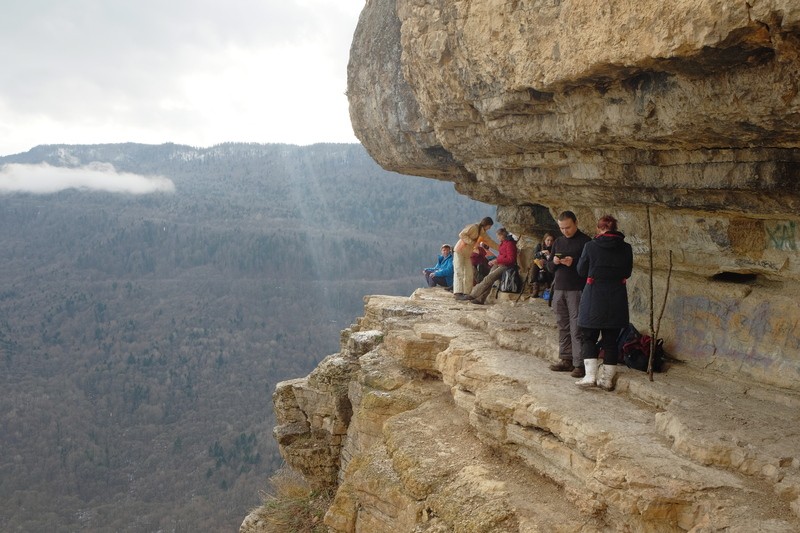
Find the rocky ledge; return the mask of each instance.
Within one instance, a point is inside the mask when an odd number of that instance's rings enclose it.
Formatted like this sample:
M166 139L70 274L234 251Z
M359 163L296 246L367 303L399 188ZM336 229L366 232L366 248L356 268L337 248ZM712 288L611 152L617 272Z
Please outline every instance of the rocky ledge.
M273 397L278 423L274 433L287 463L318 487L336 488L336 497L324 520L332 532L644 532L792 532L800 530L800 394L673 361L650 382L645 373L622 368L615 392L579 389L568 375L547 370L557 353L553 312L541 300L504 301L480 307L454 301L451 294L438 289L420 289L410 297L366 297L365 316L342 334L341 351L326 358L309 377L280 383Z
M612 213L637 252L636 272L652 272L657 294L662 294L672 271L672 293L662 318L667 350L689 365L749 376L758 381L800 390L800 216L800 4L796 0L720 1L539 0L523 1L367 0L354 35L348 71L348 97L354 131L374 159L388 170L454 182L458 192L499 207L496 219L518 235L537 240L559 212L567 208L578 214L579 227L592 236L597 217ZM633 276L630 287L639 296L632 309L636 322L645 323L650 276Z

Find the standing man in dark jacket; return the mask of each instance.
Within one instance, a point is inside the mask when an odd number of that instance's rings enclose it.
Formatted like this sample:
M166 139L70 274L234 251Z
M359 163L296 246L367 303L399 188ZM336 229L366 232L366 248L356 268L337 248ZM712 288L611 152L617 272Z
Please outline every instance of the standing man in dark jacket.
M571 377L584 377L585 373L581 351L581 335L578 325L578 314L582 291L585 284L585 278L578 274L577 267L585 245L592 239L578 229L576 215L571 211L564 211L558 217L558 224L562 235L554 241L550 257L546 264L547 270L554 274L552 304L554 308L559 332L559 362L550 366L552 371L572 371Z
M613 390L618 358L617 339L621 330L629 324L629 313L626 283L632 272L633 260L632 247L624 241L624 235L617 230L617 220L610 215L605 215L597 222L597 236L586 245L577 266L578 273L583 276L587 276L587 283L581 298L578 321L583 340L582 351L585 367L585 377L575 384L585 387L597 385L606 390ZM602 369L598 374L599 363L596 346L599 337L604 351L604 361Z

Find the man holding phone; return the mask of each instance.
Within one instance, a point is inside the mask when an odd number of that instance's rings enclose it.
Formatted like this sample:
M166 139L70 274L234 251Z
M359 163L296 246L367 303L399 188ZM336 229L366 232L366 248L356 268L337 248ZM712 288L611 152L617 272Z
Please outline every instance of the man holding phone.
M571 211L563 211L558 217L558 224L562 235L555 240L552 247L552 253L546 264L547 270L554 274L552 303L556 316L559 333L559 362L551 365L550 369L554 371L571 371L571 376L577 378L584 377L585 373L581 352L581 334L577 323L581 294L586 280L577 273L577 265L584 247L592 239L578 229L576 215Z

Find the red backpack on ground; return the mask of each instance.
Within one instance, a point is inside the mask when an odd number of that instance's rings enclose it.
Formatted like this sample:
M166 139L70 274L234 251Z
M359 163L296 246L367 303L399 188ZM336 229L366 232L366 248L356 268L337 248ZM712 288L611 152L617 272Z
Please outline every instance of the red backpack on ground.
M618 338L618 345L620 357L628 367L634 369L646 372L650 355L652 337L648 335L639 333L633 325L634 324L630 324L622 330ZM659 372L663 371L664 361L663 339L657 339L652 364L652 368L654 372Z

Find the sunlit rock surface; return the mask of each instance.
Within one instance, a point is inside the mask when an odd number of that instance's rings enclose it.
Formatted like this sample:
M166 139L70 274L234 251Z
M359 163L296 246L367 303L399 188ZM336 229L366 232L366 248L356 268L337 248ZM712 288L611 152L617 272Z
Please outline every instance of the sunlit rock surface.
M348 74L348 93L355 132L372 156L388 170L452 180L461 193L502 207L497 218L516 232L535 239L542 229L513 215L543 206L552 215L569 208L578 214L580 227L591 235L597 216L613 213L636 250L636 273L632 281L634 321L650 324L650 239L652 235L656 316L660 310L671 259L672 277L660 332L670 353L696 368L710 368L789 388L800 389L799 243L800 173L800 3L788 0L745 2L570 1L552 0L529 2L414 0L368 0L354 37Z
M567 374L548 371L558 354L553 312L542 300L490 299L491 305L477 306L455 301L442 289L419 289L411 298L369 296L363 317L342 335L342 351L326 359L310 377L281 383L274 394L278 435L293 433L296 437L282 442L281 450L289 466L304 473L313 484L337 490L324 522L333 532L600 532L677 532L681 531L790 532L800 530L800 430L800 393L738 379L710 370L701 373L674 361L651 382L643 372L622 368L615 392L578 388ZM334 479L311 450L319 450L330 466L339 466L339 478ZM330 387L341 379L344 359L350 375L349 387ZM370 337L370 344L353 350L353 339Z

